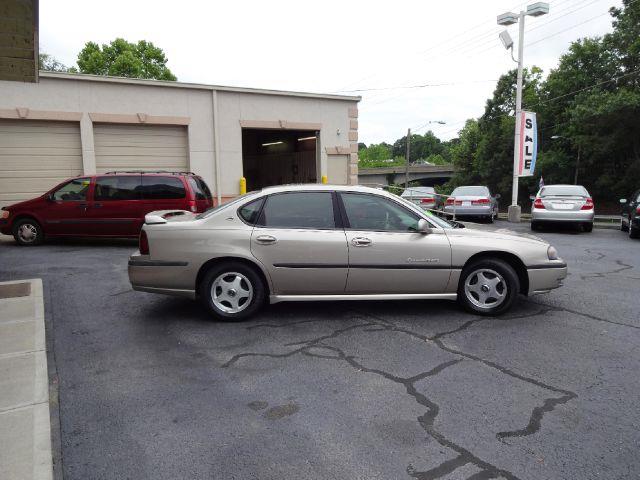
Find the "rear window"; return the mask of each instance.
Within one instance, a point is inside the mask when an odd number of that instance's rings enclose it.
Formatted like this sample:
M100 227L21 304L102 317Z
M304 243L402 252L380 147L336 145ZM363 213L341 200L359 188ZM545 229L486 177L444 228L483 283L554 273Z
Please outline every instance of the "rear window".
M180 178L176 177L150 176L142 176L142 198L147 200L170 199L180 199L185 198L186 194L184 185Z
M135 176L120 176L98 177L96 180L94 195L94 199L97 201L136 200L140 199L141 189L141 175Z
M453 190L451 196L488 196L489 192L488 188L483 186L465 186L463 187L459 187Z
M212 198L211 192L205 182L199 177L189 176L188 179L189 184L194 194L196 200L206 200Z
M432 187L411 187L406 189L402 192L401 196L405 198L413 196L418 196L427 194L435 194L435 189Z
M580 186L574 186L554 185L546 186L541 189L539 193L539 197L554 196L579 196L588 197L589 195L587 191L584 187Z

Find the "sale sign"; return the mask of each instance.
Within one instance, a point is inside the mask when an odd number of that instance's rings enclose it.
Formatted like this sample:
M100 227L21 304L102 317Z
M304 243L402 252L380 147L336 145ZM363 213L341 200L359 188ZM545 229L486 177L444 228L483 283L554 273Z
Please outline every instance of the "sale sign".
M534 172L537 154L537 137L536 112L521 111L520 115L519 124L519 144L517 145L518 151L518 176L523 177L532 176Z

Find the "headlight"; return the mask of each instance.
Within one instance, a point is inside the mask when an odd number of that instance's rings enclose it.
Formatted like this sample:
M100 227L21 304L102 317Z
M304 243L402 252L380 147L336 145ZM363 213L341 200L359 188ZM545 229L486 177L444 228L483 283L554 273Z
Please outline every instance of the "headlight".
M1 219L5 219L9 217L11 211L3 209L1 210L0 211L0 217Z
M559 259L559 256L557 251L555 247L551 246L549 246L547 251L548 259L551 260L555 260Z

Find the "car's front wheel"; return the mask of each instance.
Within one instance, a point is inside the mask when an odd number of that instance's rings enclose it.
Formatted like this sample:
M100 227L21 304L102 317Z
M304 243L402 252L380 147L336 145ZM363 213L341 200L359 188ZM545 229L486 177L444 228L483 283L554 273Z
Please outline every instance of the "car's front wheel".
M518 275L510 265L503 260L489 258L474 262L463 269L458 288L458 300L464 308L473 313L484 315L500 315L511 308L517 297L520 287Z
M200 285L199 292L200 298L213 316L220 320L227 321L238 321L246 319L258 311L265 301L266 293L266 288L262 280L254 269L240 262L229 262L212 267L205 275Z
M29 218L22 218L24 219L17 220L13 226L13 235L17 244L21 246L32 246L41 244L44 239L44 234L41 225L36 220Z

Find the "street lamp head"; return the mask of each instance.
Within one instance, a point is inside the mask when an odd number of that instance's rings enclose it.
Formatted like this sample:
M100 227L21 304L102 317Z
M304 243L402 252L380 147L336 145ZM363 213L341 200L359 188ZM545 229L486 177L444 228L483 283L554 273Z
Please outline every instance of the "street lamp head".
M549 138L556 140L554 139L565 138L562 135L554 135Z
M499 34L499 37L504 47L508 50L513 47L513 43L514 43L510 35L506 29Z
M507 26L514 24L518 22L518 14L511 12L507 12L502 14L497 17L497 23L498 25Z
M527 6L526 14L529 16L533 16L535 17L544 15L549 13L549 4L545 2L537 2Z

